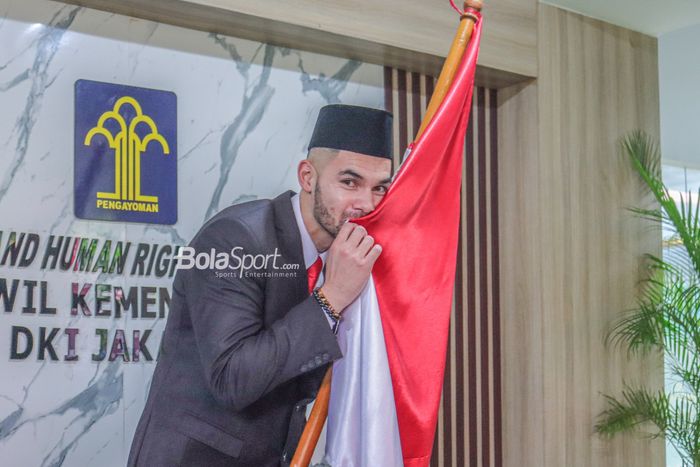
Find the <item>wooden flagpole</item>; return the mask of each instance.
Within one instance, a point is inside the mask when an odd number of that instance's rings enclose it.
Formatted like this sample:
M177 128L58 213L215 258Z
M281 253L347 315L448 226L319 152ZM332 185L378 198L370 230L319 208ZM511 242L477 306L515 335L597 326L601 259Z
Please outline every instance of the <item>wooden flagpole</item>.
M460 64L467 46L471 38L474 27L483 4L482 0L465 0L460 22L449 52L444 63L436 85L420 127L414 141L418 140L442 102L452 84L456 71ZM319 390L310 416L298 445L291 463L291 467L308 467L327 418L332 375L332 366L327 370Z

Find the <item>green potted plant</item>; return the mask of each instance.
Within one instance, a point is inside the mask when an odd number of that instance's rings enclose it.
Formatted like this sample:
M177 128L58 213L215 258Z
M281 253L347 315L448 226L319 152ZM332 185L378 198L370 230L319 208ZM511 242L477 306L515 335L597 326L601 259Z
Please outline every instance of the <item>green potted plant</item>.
M602 436L611 437L620 432L644 432L653 437L664 437L680 455L684 466L700 467L700 414L698 410L698 399L700 395L700 362L697 355L700 344L700 203L689 192L674 200L662 179L659 149L650 136L638 131L623 139L622 146L636 170L656 200L659 209L633 208L634 212L661 225L672 234L663 257L648 255L648 276L643 282L635 309L626 313L615 323L607 337L607 343L625 348L629 353L663 352L667 376L672 383L664 392L628 386L617 396L606 395L606 408L599 416L595 429Z

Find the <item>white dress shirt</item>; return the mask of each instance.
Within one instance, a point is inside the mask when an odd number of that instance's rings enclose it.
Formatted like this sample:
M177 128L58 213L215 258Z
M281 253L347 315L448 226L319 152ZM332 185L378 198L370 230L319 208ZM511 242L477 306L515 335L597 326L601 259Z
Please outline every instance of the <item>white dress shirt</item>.
M321 253L318 252L312 239L304 223L300 205L300 196L297 192L291 199L292 206L301 238L304 262L307 271L320 255L324 266L326 261L328 250ZM316 283L316 288L320 287L324 281L323 268ZM330 326L333 327L334 323L332 319L326 315L328 321Z

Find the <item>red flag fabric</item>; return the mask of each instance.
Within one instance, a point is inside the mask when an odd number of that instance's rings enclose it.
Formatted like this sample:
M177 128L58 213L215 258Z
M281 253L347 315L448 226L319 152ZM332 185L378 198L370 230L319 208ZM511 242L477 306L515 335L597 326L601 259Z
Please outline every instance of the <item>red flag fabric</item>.
M446 97L421 137L413 146L384 199L371 214L354 221L364 226L384 249L374 268L373 273L392 382L404 465L408 467L429 465L437 420L444 370L455 273L460 211L460 194L463 154L481 32L481 19L475 26L472 37Z

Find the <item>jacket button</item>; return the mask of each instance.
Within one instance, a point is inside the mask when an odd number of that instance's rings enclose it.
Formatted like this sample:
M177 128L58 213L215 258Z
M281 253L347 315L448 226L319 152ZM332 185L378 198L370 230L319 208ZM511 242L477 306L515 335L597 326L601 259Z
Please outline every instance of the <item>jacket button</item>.
M309 368L308 369L307 365L302 365L300 368L300 369L302 372L306 372Z
M323 362L322 358L320 356L316 356L314 360L315 360L315 364L318 366L320 366Z
M324 353L322 356L324 362L329 360L330 358L329 354L328 353Z
M297 404L295 407L296 412L297 411L301 411L302 409L302 408L301 404Z

